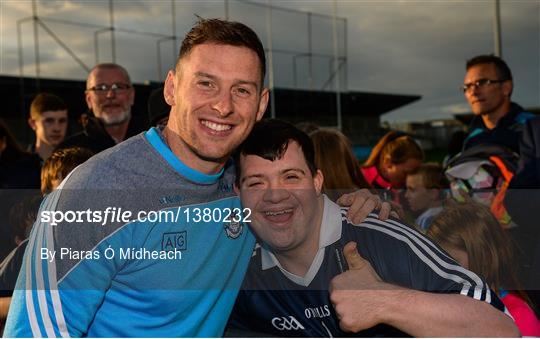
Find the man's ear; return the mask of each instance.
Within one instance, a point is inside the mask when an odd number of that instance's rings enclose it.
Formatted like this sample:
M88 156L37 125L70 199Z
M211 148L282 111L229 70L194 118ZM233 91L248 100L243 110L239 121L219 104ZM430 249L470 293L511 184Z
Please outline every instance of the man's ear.
M262 91L257 114L256 121L260 121L263 117L267 107L269 99L269 92L268 88L264 88Z
M508 97L509 97L512 92L513 86L513 81L511 80L510 80L503 82L502 85L503 94Z
M175 81L175 71L173 70L169 70L167 77L165 81L163 92L166 103L170 106L174 106L175 104L175 86L176 88Z
M85 93L85 100L87 104L88 110L92 111L91 97L89 96L93 95L87 90Z
M238 186L237 187L237 183L236 180L233 186L234 192L237 194L235 195L240 195L240 190Z
M129 98L130 106L133 106L134 105L135 93L135 89L132 84L129 90L130 91L129 94Z
M314 185L318 196L322 193L324 178L323 174L321 170L317 170L314 176Z
M35 120L34 119L30 117L29 119L28 117L28 123L31 128L31 129L35 131L37 127L36 126Z

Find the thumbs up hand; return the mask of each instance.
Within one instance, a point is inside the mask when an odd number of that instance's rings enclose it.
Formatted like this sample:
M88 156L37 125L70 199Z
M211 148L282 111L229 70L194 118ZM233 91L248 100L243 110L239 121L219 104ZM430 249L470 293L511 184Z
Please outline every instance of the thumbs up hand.
M357 243L351 241L351 242L347 243L343 249L343 253L350 269L355 270L362 270L368 265L371 267L370 263L363 258L362 258L357 249Z
M333 278L330 284L330 298L340 322L340 326L344 331L355 332L369 328L383 322L382 294L390 289L394 289L392 285L383 282L368 261L361 257L354 242L349 242L344 247L343 252L349 266L349 270Z

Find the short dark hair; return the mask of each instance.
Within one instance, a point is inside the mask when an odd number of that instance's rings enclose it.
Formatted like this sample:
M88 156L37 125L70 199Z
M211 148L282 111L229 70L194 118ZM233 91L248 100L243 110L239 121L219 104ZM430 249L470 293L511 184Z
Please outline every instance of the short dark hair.
M240 156L255 155L271 161L282 158L286 151L290 142L295 141L300 145L307 165L312 175L315 175L317 169L315 163L315 159L313 142L308 135L291 124L277 119L265 119L255 124L251 132L245 141L239 146L234 154L236 169L236 182L238 186L241 175L240 164Z
M261 81L263 84L266 71L266 59L263 45L256 33L250 28L242 23L222 20L218 19L200 19L195 25L186 35L181 46L179 56L177 62L177 66L183 57L187 56L194 47L201 44L210 43L245 47L254 51L257 55L260 61Z
M67 110L67 106L63 100L59 97L53 94L47 93L39 93L33 100L30 107L30 116L32 119L36 119L40 117L43 112L50 111L56 111Z
M468 70L472 67L476 65L483 64L492 64L495 66L497 74L500 79L498 80L513 80L512 74L510 69L504 60L497 56L493 55L479 55L474 57L467 61L466 66L466 70Z

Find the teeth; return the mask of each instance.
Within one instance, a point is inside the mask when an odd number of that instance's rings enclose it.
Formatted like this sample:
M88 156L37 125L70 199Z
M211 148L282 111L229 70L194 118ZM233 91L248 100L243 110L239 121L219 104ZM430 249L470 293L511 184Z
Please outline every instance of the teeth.
M287 210L277 211L267 211L264 213L268 216L275 216L287 213L291 213L292 211L292 209L285 209Z
M212 122L204 120L202 120L201 123L207 127L215 131L219 131L217 132L229 130L233 127L231 125L219 124Z

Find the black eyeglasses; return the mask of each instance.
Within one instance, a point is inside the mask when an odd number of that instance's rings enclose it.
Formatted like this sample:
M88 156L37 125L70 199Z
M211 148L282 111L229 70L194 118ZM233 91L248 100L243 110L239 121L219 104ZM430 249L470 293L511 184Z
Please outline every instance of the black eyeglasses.
M99 84L88 89L86 90L89 91L93 91L97 93L98 94L104 94L109 92L110 90L116 93L117 92L122 92L127 90L131 88L131 85L127 84L118 83L114 83L110 85L104 84Z
M460 88L463 93L466 93L469 89L476 88L483 88L491 84L503 83L504 82L508 80L495 80L485 79L481 79L474 82L463 84Z

